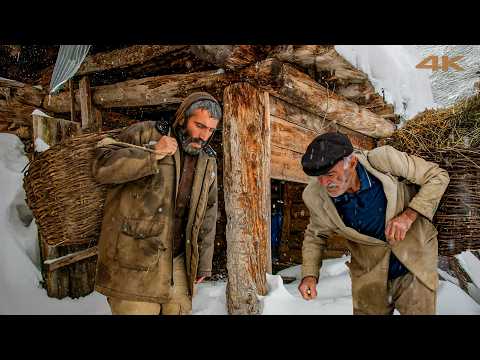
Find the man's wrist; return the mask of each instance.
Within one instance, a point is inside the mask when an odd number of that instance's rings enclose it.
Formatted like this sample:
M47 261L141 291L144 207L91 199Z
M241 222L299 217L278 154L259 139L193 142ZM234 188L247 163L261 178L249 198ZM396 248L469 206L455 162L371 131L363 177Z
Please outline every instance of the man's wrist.
M409 208L407 208L404 213L412 222L413 223L417 218L419 214L419 213L413 209Z

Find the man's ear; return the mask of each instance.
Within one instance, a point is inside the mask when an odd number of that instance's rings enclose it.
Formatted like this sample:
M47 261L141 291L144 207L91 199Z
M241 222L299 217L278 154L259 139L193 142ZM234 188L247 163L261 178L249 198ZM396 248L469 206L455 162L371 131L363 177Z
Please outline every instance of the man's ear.
M358 160L358 158L357 157L353 155L350 163L352 169L354 169L356 167Z

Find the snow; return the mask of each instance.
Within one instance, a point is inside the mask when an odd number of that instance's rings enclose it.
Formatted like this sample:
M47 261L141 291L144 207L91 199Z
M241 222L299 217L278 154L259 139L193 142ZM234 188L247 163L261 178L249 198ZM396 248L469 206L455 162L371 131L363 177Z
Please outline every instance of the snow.
M22 171L28 161L23 151L23 143L13 134L0 134L0 215L0 227L2 231L0 238L0 314L111 314L105 297L96 292L78 300L68 298L60 300L49 298L41 285L40 259L36 226L25 203L25 195L22 185ZM324 260L317 288L318 297L310 301L303 300L297 289L301 275L301 266L290 267L275 275L267 274L268 294L260 297L264 315L277 314L352 314L351 281L345 262L350 258L344 258ZM480 314L480 306L475 300L480 298L479 288L470 283L469 288L470 297L455 284L447 281L441 281L438 296L438 314ZM193 315L227 314L225 293L226 281L207 281L198 285L196 294L193 299ZM470 256L462 254L461 261L466 264L471 277L477 279L480 274L477 263ZM296 280L288 284L284 284L280 275L294 277Z
M35 140L35 151L38 152L42 152L47 150L51 147L46 143L42 140L43 139L37 137Z
M480 288L480 260L474 255L470 251L466 251L456 256L457 260L458 260L460 265L466 272L477 287Z
M380 96L384 90L386 102L394 105L396 114L400 115L403 119L409 119L427 108L436 108L437 104L435 103L428 71L416 68L416 66L423 58L419 49L412 45L335 45L336 51L355 67L368 75L370 81Z
M42 116L45 117L50 117L50 118L52 117L46 114L42 111L38 109L35 109L32 113L32 115Z

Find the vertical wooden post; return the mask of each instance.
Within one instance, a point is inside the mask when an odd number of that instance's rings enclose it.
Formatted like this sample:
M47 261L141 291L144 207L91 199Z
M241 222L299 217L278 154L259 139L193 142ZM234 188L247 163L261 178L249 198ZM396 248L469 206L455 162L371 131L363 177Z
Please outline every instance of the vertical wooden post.
M69 82L69 86L71 105L70 103L71 121L74 122L75 120L75 99L74 84L73 79L70 79Z
M96 112L92 102L90 83L88 76L83 76L79 83L80 105L81 110L82 128L88 132L92 132L97 131L101 129L101 117L98 116L98 111Z
M224 158L224 186L225 208L227 219L226 231L228 280L227 287L227 305L229 314L260 314L262 310L257 295L267 295L266 273L269 267L271 222L270 187L270 126L267 94L246 83L237 83L226 88L224 92L224 113L223 136Z

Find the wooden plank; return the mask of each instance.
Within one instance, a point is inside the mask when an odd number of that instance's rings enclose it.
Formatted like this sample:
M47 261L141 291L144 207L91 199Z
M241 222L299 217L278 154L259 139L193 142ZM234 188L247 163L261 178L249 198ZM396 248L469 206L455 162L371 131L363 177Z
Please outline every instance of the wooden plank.
M337 131L348 136L354 147L358 149L371 150L376 146L375 141L373 138L331 122L325 119L286 102L274 96L270 96L270 112L272 116L288 121L308 130L314 131L319 135L328 132L333 132Z
M44 263L48 272L51 272L65 266L70 265L84 259L94 256L98 254L98 246L94 246L89 248L57 258L53 259L45 260Z
M196 73L158 76L126 81L110 85L96 87L92 87L93 104L101 108L128 107L136 107L162 105L179 104L187 96L192 92L203 90L208 91L220 96L224 88L238 78L237 74L227 73L215 70ZM69 111L70 107L70 98L68 92L64 92L57 95L53 95L44 101L44 106L46 109L56 113L65 113ZM76 103L76 108L79 109L79 91L75 91Z
M294 151L303 154L306 150L308 146L315 137L319 135L319 134L311 130L306 129L295 124L271 115L271 140L272 144L280 148Z
M68 120L61 119L49 117L38 115L33 115L33 139L34 141L38 138L44 141L47 145L52 146L60 142L64 139L75 135L79 133L80 129L80 124L76 122L72 122Z
M275 179L308 184L310 182L310 178L303 171L301 164L301 158L303 154L293 151L281 148L272 144L271 147L271 177Z
M268 102L267 95L246 83L237 83L226 88L224 94L223 146L224 150L224 187L225 209L228 221L226 228L228 281L227 286L227 306L229 314L260 314L262 307L256 295L266 295L267 291L266 279L268 256L270 245L271 208L270 199L270 132Z
M354 103L328 90L307 75L288 64L282 63L275 59L268 59L238 72L243 78L276 96L288 102L333 122L350 129L375 138L389 137L395 129L395 125L389 121Z

